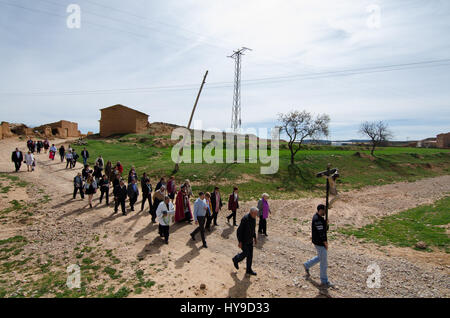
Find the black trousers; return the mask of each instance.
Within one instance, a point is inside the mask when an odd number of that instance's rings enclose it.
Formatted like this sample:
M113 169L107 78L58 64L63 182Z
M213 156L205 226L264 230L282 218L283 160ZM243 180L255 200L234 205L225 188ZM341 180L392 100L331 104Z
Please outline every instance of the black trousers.
M152 209L152 202L151 198L152 200L151 194L143 194L143 197L141 205L141 210L143 210L145 205L145 202L148 201L149 205L150 212Z
M236 210L233 210L235 211L231 211L233 212L228 216L227 217L228 221L230 218L233 218L233 225L236 225Z
M191 233L191 236L195 237L195 235L199 232L200 232L202 241L204 245L206 245L205 234L205 223L206 217L204 216L198 216L197 219L198 223L198 227Z
M242 244L242 252L236 255L233 259L235 261L239 263L240 262L245 258L246 258L247 267L246 270L248 272L252 271L253 250L253 243Z
M125 216L126 212L125 203L125 199L117 199L115 200L115 204L114 211L116 212L118 211L118 207L120 204L122 212Z
M262 217L264 216L260 216L259 224L258 229L258 233L268 234L267 233L267 220Z
M208 215L207 213L206 218L206 222L205 229L209 230L211 225L212 219L213 221L213 217L212 215Z
M109 205L109 188L102 188L100 189L101 193L100 198L100 203L101 203L104 196L105 196L106 204Z
M76 197L77 192L79 191L81 198L84 199L84 193L82 187L74 186L73 198L75 199Z
M155 198L153 205L152 205L150 210L149 213L151 214L152 218L152 222L154 223L156 219L156 210L158 206L161 201Z
M134 211L134 204L135 204L137 200L137 196L134 196L129 198L131 210Z
M64 161L64 154L60 154L61 163L62 162ZM67 169L67 166L66 167Z
M14 161L15 169L16 172L19 171L22 163L22 161Z
M214 220L213 224L216 225L217 225L217 222L218 212L213 212L212 219Z
M159 233L161 237L164 237L166 243L168 242L169 236L169 226L161 225L160 223L159 228Z

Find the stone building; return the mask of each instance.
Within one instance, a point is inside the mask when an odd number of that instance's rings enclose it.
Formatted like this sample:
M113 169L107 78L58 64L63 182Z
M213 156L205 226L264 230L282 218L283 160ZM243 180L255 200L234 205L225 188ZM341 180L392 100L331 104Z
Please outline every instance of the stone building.
M7 138L12 136L12 133L10 129L9 124L8 122L1 122L0 131L0 139Z
M48 137L53 136L57 136L62 138L73 137L80 137L80 132L78 129L78 125L77 123L64 120L60 120L60 121L53 123L46 124L35 128L34 130L41 132L44 136Z
M148 117L150 116L146 114L125 106L119 104L101 109L100 130L100 137L107 137L115 134L138 133L145 133L149 126Z
M436 140L436 146L439 148L450 148L450 131L449 133L441 134L437 135Z

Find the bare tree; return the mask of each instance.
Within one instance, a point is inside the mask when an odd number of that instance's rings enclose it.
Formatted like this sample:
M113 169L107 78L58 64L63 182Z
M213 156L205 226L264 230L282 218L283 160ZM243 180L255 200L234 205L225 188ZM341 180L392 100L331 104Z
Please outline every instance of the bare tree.
M370 122L365 121L361 125L359 131L360 134L367 136L371 139L372 146L371 151L371 155L374 155L375 148L383 142L388 141L393 136L392 132L388 129L388 124L382 121Z
M289 138L288 145L291 154L290 163L294 164L295 155L300 149L303 142L307 137L315 139L323 135L328 137L329 131L328 125L331 118L327 114L319 115L314 118L312 114L304 110L302 111L291 111L285 114L278 114L278 121L281 123L280 128L281 132L285 132Z

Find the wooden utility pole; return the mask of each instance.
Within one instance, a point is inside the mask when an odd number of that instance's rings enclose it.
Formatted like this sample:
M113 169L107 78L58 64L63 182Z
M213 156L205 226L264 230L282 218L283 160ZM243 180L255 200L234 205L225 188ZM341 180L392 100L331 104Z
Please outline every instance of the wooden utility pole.
M208 69L205 73L204 77L197 95L192 111L190 117L187 127L187 128L189 131L192 121L198 102L204 85L206 81L206 78L208 74ZM183 143L180 149L178 156L177 161L175 165L174 172L175 174L179 169L179 164L182 150L183 150L184 143L184 139L183 138Z

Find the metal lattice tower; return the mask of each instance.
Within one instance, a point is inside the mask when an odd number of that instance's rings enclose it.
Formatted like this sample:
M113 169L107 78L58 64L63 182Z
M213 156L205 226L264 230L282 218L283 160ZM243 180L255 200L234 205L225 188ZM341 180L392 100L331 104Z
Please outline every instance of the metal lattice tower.
M242 48L236 51L229 57L235 59L235 79L234 86L233 103L232 112L231 127L235 133L239 131L241 127L241 98L240 94L241 90L240 88L241 78L241 57L246 50L252 50L243 46Z

